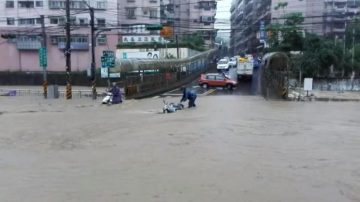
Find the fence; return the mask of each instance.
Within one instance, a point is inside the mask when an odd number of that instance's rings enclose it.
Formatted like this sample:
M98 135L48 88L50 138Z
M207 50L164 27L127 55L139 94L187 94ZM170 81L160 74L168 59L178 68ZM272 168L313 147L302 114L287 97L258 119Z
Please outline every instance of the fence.
M123 81L124 82L125 94L127 98L138 98L145 97L169 90L178 86L183 85L195 79L203 72L207 70L211 66L211 62L216 52L215 50L209 50L211 51L204 52L189 58L183 59L161 60L139 60L134 59L117 61L118 65L113 72L120 72L125 77Z

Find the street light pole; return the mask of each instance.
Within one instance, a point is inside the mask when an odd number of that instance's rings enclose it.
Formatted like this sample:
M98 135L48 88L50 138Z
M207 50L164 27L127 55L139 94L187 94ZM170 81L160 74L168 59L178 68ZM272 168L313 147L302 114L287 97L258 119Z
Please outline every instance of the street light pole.
M70 0L66 0L66 45L65 49L66 63L66 73L67 77L66 92L66 99L72 99L71 80L71 42L70 23Z
M40 16L41 20L42 36L42 48L46 48L44 49L47 50L47 39L45 27L45 19L44 15L42 15ZM43 66L43 94L45 99L47 99L47 90L48 86L47 77L47 71L45 66Z
M91 22L90 20L91 32L91 53L92 57L91 66L91 76L92 94L92 99L95 100L97 99L96 82L96 70L95 51L96 42L95 33L95 24L94 9L93 7L89 7L90 13Z

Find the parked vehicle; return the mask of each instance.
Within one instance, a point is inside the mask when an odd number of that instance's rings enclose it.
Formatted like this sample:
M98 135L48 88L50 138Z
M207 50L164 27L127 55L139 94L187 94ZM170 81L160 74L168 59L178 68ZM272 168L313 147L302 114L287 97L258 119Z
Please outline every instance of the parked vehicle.
M222 59L218 61L217 66L217 70L228 70L230 67L229 62L230 61L226 59Z
M202 74L198 82L200 86L204 88L213 87L223 87L228 89L231 90L235 87L237 86L237 81L232 80L228 77L223 75L224 74L215 74L211 73L213 74Z

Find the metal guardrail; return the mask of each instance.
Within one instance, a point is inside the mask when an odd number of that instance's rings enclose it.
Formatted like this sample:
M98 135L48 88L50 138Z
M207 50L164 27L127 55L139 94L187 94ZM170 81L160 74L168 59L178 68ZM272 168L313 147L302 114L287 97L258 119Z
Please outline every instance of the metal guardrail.
M9 93L10 91L14 91L16 92L16 96L43 96L43 90L41 89L21 89L11 88L8 88L4 89L0 89L0 95L3 95ZM90 90L72 90L72 93L73 97L81 98L86 97L92 97L92 91ZM65 98L65 95L66 91L64 90L59 90L59 97L64 98ZM98 94L99 97L103 97L104 96L106 92L104 91L99 91Z

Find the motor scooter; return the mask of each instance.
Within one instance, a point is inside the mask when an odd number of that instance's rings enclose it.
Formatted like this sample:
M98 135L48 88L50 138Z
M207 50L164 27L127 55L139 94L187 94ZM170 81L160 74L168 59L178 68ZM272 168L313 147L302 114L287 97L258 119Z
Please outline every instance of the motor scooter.
M103 104L108 104L108 105L112 104L113 96L114 95L110 92L107 92L105 97L103 98L102 103Z
M181 103L176 104L174 103L169 103L165 101L165 98L163 101L164 104L163 109L163 113L173 113L177 111L177 110L181 110L184 109L184 105Z

